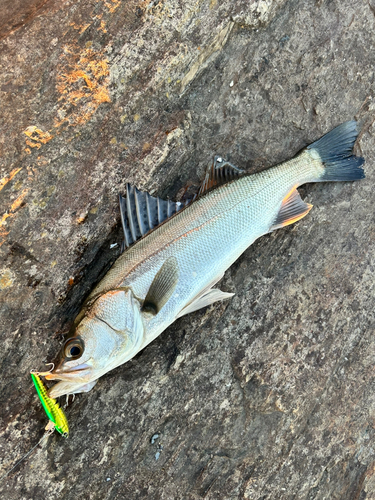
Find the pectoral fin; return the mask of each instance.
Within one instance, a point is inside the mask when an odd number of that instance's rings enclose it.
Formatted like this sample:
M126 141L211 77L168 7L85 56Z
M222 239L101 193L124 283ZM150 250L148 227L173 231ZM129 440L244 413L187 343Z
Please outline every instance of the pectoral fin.
M180 312L177 316L176 319L180 317L210 305L215 302L227 299L232 297L235 293L230 293L224 292L218 289L210 289L200 296L194 300L183 309Z
M142 311L156 315L162 308L170 298L177 285L179 276L179 270L177 260L175 257L171 257L166 260L156 275L151 285L143 304Z
M304 202L301 198L296 188L294 187L283 200L280 210L274 222L269 231L272 231L279 228L284 227L298 221L308 214L312 207L312 205Z

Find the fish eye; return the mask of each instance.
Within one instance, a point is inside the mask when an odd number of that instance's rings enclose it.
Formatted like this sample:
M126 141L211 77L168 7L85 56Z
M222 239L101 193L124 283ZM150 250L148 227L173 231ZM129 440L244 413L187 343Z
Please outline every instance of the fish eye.
M83 354L84 348L82 340L80 339L74 338L76 339L71 339L66 342L64 349L64 354L66 358L71 359L76 359L80 357Z

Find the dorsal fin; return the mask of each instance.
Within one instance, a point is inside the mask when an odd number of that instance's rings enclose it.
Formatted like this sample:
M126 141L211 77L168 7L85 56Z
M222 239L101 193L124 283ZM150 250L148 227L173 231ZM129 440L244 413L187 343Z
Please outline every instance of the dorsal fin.
M121 250L123 251L134 243L150 231L158 226L180 210L213 187L216 187L226 183L236 178L242 174L243 170L224 160L219 156L215 156L212 165L207 171L205 177L197 194L191 199L184 202L174 202L170 200L162 200L161 198L151 196L148 192L143 192L128 183L126 185L126 197L119 195L119 199L121 218L124 234L124 240Z
M244 171L229 162L226 161L221 157L217 155L214 158L212 165L208 169L197 196L200 196L206 192L213 187L216 187L226 183L240 176Z
M169 200L163 200L158 197L152 197L149 193L141 191L127 183L126 186L126 198L120 195L119 199L121 218L124 234L124 240L122 250L130 246L143 236L166 220L185 206L185 204L180 202L173 202Z

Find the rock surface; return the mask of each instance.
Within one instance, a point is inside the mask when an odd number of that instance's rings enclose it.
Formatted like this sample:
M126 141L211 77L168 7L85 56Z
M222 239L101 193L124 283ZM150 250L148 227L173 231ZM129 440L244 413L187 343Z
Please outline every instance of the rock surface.
M374 268L375 263L374 134L375 2L371 1L199 0L195 2L122 0L64 1L23 0L3 3L0 30L0 177L1 431L0 451L3 474L41 438L46 421L28 374L56 356L66 331L86 296L120 252L109 245L121 242L117 195L128 181L164 197L180 197L185 188L194 193L213 154L220 154L247 171L255 171L287 159L336 125L355 116L363 126L356 150L366 158L366 179L360 182L311 185L299 189L304 199L315 205L308 217L291 227L261 238L227 271L220 288L236 293L231 302L216 305L179 320L133 360L106 375L90 393L77 396L66 410L72 433L67 441L56 434L45 441L0 484L1 497L8 499L263 499L369 499L375 497L375 365Z

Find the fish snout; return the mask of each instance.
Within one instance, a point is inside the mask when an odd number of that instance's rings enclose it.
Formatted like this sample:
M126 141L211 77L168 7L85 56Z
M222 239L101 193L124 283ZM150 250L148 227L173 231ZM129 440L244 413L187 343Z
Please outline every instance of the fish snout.
M64 361L52 371L39 374L43 376L48 380L59 380L79 382L81 385L90 381L91 379L92 366L88 363L84 363L74 366L68 367Z

